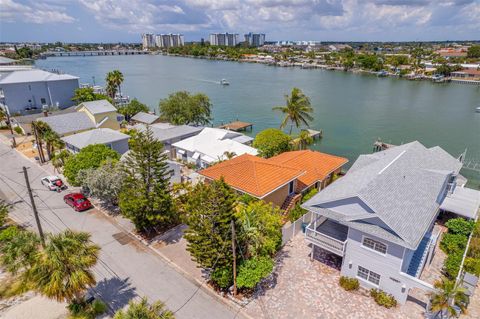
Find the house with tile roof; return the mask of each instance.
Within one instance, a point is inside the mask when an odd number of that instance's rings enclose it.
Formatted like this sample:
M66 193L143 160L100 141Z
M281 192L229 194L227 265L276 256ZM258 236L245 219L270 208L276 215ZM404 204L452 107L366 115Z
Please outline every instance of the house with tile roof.
M323 188L331 181L334 174L340 172L343 165L347 163L347 159L323 153L307 150L309 151L300 151L286 152L275 157L267 159L256 156L245 154L209 167L199 172L203 176L208 180L217 180L224 177L225 182L237 191L254 197L288 210L301 198L301 194L312 188Z
M440 211L447 211L466 218L476 219L480 203L480 192L467 189L462 185L457 185L462 162L439 147L428 148L416 141L372 154L362 155L357 159L346 175L305 202L302 207L310 212L312 217L305 233L305 238L312 246L312 256L315 249L320 249L342 257L341 275L358 279L362 287L380 289L392 295L402 304L406 301L410 289L419 288L425 291L431 291L434 286L419 279L426 264L431 261L438 238L437 228L433 227Z
M345 158L311 150L301 150L295 151L285 152L268 159L270 162L280 164L305 170L305 174L299 177L297 182L296 189L298 193L304 193L312 188L322 189L332 182L335 175L341 173L342 168L349 160Z

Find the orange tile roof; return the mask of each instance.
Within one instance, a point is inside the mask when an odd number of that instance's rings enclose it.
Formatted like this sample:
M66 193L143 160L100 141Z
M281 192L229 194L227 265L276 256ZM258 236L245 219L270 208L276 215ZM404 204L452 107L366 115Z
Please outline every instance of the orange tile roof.
M261 198L267 195L276 189L295 179L304 173L303 169L288 166L284 164L276 163L270 161L259 157L247 154L242 155L207 168L198 173L208 178L217 180L223 177L226 183L238 190L249 194L256 197Z
M297 187L304 188L311 185L317 181L324 180L328 175L348 162L348 159L328 154L310 150L304 150L300 151L292 151L283 153L269 159L268 160L269 162L286 165L307 171L306 173L298 178L298 182Z

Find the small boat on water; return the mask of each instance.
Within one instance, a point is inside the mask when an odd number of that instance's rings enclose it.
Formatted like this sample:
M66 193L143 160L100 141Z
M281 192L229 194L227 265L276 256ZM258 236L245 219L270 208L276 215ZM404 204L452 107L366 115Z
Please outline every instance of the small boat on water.
M383 70L378 72L375 74L379 77L387 77L389 74L387 71Z
M475 112L480 113L480 106L478 107L476 107Z
M432 81L436 83L442 83L446 82L446 80L444 76L439 74L436 74L432 76Z
M230 84L226 79L222 79L220 82L220 84L226 86L224 85L229 85Z

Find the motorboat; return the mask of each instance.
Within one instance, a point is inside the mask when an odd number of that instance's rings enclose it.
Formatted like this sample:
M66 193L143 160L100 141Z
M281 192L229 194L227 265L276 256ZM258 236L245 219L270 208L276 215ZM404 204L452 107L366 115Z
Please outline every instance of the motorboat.
M478 107L476 107L475 111L478 113L480 113L480 106Z
M229 83L226 79L222 79L220 82L220 84L226 86L224 85L229 85Z

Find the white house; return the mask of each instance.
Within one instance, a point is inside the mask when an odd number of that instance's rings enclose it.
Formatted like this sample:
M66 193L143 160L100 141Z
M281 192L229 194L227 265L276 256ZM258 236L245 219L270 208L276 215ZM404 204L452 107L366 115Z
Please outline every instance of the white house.
M306 229L306 240L312 244L312 249L322 249L342 257L341 275L358 279L361 285L366 288L378 288L394 296L399 303L404 303L411 288L419 288L425 291L432 291L434 286L419 279L424 268L432 259L435 246L438 240L438 234L433 231L435 222L440 211L448 211L466 218L475 219L480 205L480 192L457 186L457 177L462 166L461 162L439 147L428 148L416 141L404 145L393 147L381 152L360 156L345 176L320 192L301 206L312 213L312 220Z
M204 128L198 135L188 138L176 143L172 144L176 158L187 162L196 164L199 167L204 168L217 161L228 159L229 156L238 156L244 154L257 155L257 150L251 146L245 145L251 142L252 138L239 133L227 130L215 128Z
M89 130L79 133L70 135L62 138L65 143L68 150L73 153L78 153L82 149L87 146L95 144L102 144L116 151L120 154L126 153L129 149L128 143L130 136L121 132L113 130L109 128L99 128L95 129Z
M7 105L11 114L21 114L31 110L41 109L45 107L51 107L66 108L75 104L71 99L74 95L74 91L79 87L78 77L66 74L58 74L36 69L29 70L13 71L0 79L0 97L5 105Z

